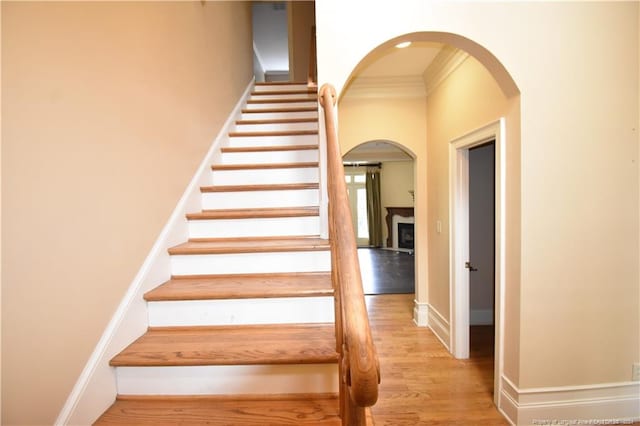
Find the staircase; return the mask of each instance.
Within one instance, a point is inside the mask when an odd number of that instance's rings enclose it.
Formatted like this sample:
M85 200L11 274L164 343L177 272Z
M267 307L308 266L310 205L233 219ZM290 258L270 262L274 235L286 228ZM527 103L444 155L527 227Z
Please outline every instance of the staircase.
M212 167L211 185L202 187L202 211L188 214L189 240L169 250L172 278L146 294L149 330L110 361L116 372L118 395L116 401L94 424L121 424L302 425L339 425L338 376L330 248L328 240L320 239L317 95L304 85L286 84L258 84Z

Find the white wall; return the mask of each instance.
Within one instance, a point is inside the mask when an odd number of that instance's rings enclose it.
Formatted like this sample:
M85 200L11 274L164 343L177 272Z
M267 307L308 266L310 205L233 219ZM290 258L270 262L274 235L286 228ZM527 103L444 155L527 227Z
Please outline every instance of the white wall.
M347 2L325 1L316 4L319 75L319 83L332 82L339 93L360 61L376 47L411 32L415 38L444 41L467 50L489 69L511 103L505 113L507 120L507 290L521 305L506 311L519 326L515 345L505 347L505 359L516 358L510 377L521 389L554 386L573 386L629 380L631 364L640 358L639 292L638 117L638 2L528 2L498 3L407 0L398 8L383 0Z
M251 10L249 2L2 2L2 321L2 424L52 424L110 319L211 144L251 80Z
M287 10L287 2L278 2L284 6L280 9L274 9L273 2L254 2L252 6L253 20L253 37L258 56L261 61L263 71L285 71L289 69L288 25Z

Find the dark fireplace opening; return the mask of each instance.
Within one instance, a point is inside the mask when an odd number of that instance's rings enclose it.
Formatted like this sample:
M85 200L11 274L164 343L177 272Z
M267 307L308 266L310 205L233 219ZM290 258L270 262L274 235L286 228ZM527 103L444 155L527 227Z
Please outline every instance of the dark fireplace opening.
M398 223L398 248L414 250L414 223Z

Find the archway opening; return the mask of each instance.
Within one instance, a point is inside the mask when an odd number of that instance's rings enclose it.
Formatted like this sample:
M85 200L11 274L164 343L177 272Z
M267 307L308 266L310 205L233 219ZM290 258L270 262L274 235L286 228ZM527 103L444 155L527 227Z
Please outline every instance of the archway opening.
M373 140L359 144L343 156L345 176L351 207L352 219L356 233L363 284L365 294L413 294L415 290L415 269L414 252L415 248L414 181L414 163L413 154L405 150L400 143L388 140Z
M491 287L495 297L495 306L489 322L493 330L490 351L494 361L488 382L493 382L490 391L498 405L500 378L504 370L505 351L518 347L519 301L505 297L506 287L517 290L519 286L518 268L519 224L507 220L509 216L515 217L520 207L517 185L510 186L508 193L506 182L518 183L520 179L520 107L519 90L507 70L493 54L479 44L459 35L441 32L421 32L402 35L389 40L371 51L352 72L339 99L340 138L344 153L361 141L374 138L401 140L415 155L415 212L416 224L414 321L419 325L428 326L451 353L460 358L469 357L469 280L460 280L461 275L472 273L463 266L470 260L455 256L462 245L469 243L468 231L453 219L469 204L455 199L458 193L451 184L464 168L464 161L476 142L456 146L453 142L491 123L497 123L495 159L496 190L495 237L495 277ZM412 41L412 46L401 50L395 47L399 42ZM505 317L505 307L511 303L508 322ZM505 335L509 335L511 341L505 345ZM510 254L509 247L516 249Z

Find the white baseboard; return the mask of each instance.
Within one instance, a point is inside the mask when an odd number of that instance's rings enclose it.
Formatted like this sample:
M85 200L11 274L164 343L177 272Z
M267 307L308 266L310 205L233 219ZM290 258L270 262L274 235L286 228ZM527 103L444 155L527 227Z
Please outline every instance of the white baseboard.
M427 303L421 303L415 300L414 301L414 322L417 326L430 328L445 347L449 351L450 332L449 323L434 307Z
M428 305L428 325L447 350L450 351L450 326L449 321L444 318L432 305Z
M243 104L250 95L253 84L252 80L220 131L151 250L120 303L84 368L56 420L54 425L79 424L90 424L114 402L117 391L114 370L109 364L109 360L146 330L148 323L146 304L142 297L145 292L167 280L170 274L170 260L167 249L186 240L188 235L186 213L201 210L200 186L210 184L211 174L210 166L214 161L214 155L220 146L227 141L227 134L233 127L236 117L240 116Z
M429 323L428 324L428 319L429 307L428 303L421 303L414 299L414 308L413 312L414 316L414 322L417 326L422 327L427 327Z
M640 382L627 382L559 387L519 389L504 375L501 379L502 385L502 391L500 397L499 408L511 423L516 425L573 424L622 424L640 420Z

